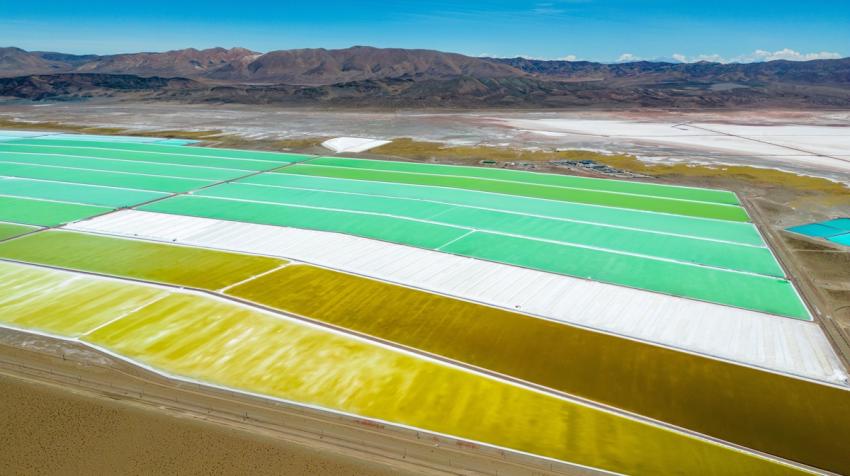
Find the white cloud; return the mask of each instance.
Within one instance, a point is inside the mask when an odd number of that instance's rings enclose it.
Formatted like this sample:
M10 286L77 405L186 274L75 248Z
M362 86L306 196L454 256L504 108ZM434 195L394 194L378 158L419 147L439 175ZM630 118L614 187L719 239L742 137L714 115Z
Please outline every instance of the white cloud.
M680 62L690 63L704 61L722 63L747 63L771 61L778 60L801 61L805 61L821 59L837 59L842 58L841 54L834 52L825 52L801 53L791 49L787 48L778 51L757 50L751 53L730 58L726 58L717 54L703 54L691 57L680 54L674 54L672 58Z
M633 54L629 53L625 53L621 54L617 61L618 62L630 62L639 61L642 59L641 58Z
M778 60L803 61L822 59L838 59L842 57L839 53L831 52L825 52L801 53L791 49L787 48L772 52L764 50L757 50L750 55L740 56L741 62L769 61Z
M718 54L702 54L690 56L680 53L675 53L668 57L654 57L648 58L629 53L622 53L615 62L622 63L644 61L654 61L688 63L694 63L703 61L717 63L748 63L778 60L803 61L822 59L839 59L844 56L835 52L822 52L802 53L786 48L772 52L759 49L751 53L732 57L725 57ZM579 61L583 60L577 55L571 54L555 57L545 57L527 54L520 54L514 56L530 60L555 61ZM514 57L489 53L480 53L478 57Z

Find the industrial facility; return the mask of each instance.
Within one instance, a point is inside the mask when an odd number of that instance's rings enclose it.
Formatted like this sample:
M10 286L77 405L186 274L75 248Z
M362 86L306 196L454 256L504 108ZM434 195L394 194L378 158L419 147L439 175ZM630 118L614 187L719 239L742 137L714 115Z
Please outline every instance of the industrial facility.
M463 451L485 449L580 470L635 474L721 474L850 473L850 460L843 449L850 436L850 394L845 367L785 267L778 260L738 196L730 191L506 169L200 147L188 140L47 133L4 132L0 142L0 327L82 346L162 378L399 429L464 442Z

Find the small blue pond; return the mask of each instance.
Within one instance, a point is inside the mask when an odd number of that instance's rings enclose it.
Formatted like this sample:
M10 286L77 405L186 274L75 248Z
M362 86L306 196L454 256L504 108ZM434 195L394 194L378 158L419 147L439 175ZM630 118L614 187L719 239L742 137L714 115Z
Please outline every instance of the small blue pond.
M838 218L836 219L791 227L787 229L788 231L811 237L819 238L823 238L835 243L847 246L850 246L850 218Z

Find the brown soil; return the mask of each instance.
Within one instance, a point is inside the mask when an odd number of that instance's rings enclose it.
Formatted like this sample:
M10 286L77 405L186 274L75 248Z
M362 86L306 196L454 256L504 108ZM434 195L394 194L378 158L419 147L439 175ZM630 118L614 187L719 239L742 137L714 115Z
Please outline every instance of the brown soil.
M388 475L401 473L377 465L214 424L134 405L124 401L104 399L69 391L60 387L0 374L0 387L4 396L0 401L0 466L5 474L190 474L220 475L239 474L263 475L268 474L306 475L311 474L356 475Z

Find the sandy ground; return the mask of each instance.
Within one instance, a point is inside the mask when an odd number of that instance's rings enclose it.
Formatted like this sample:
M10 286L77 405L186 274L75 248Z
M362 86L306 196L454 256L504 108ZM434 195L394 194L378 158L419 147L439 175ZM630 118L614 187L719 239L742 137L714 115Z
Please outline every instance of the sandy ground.
M103 127L124 127L136 130L168 129L175 130L216 130L250 139L274 140L283 139L328 138L345 136L378 139L410 138L456 145L488 145L551 149L580 149L630 154L651 162L750 165L776 168L850 183L850 112L838 111L816 112L784 111L725 112L637 111L537 112L489 111L448 113L415 111L389 112L363 112L270 108L229 105L204 106L144 103L140 104L91 101L80 103L37 103L13 101L0 103L0 120L49 121Z
M121 401L104 399L31 380L0 374L0 386L4 394L0 402L0 463L4 474L215 474L367 475L403 474L401 470L381 467L375 464L317 450L195 419L175 417L166 413Z

